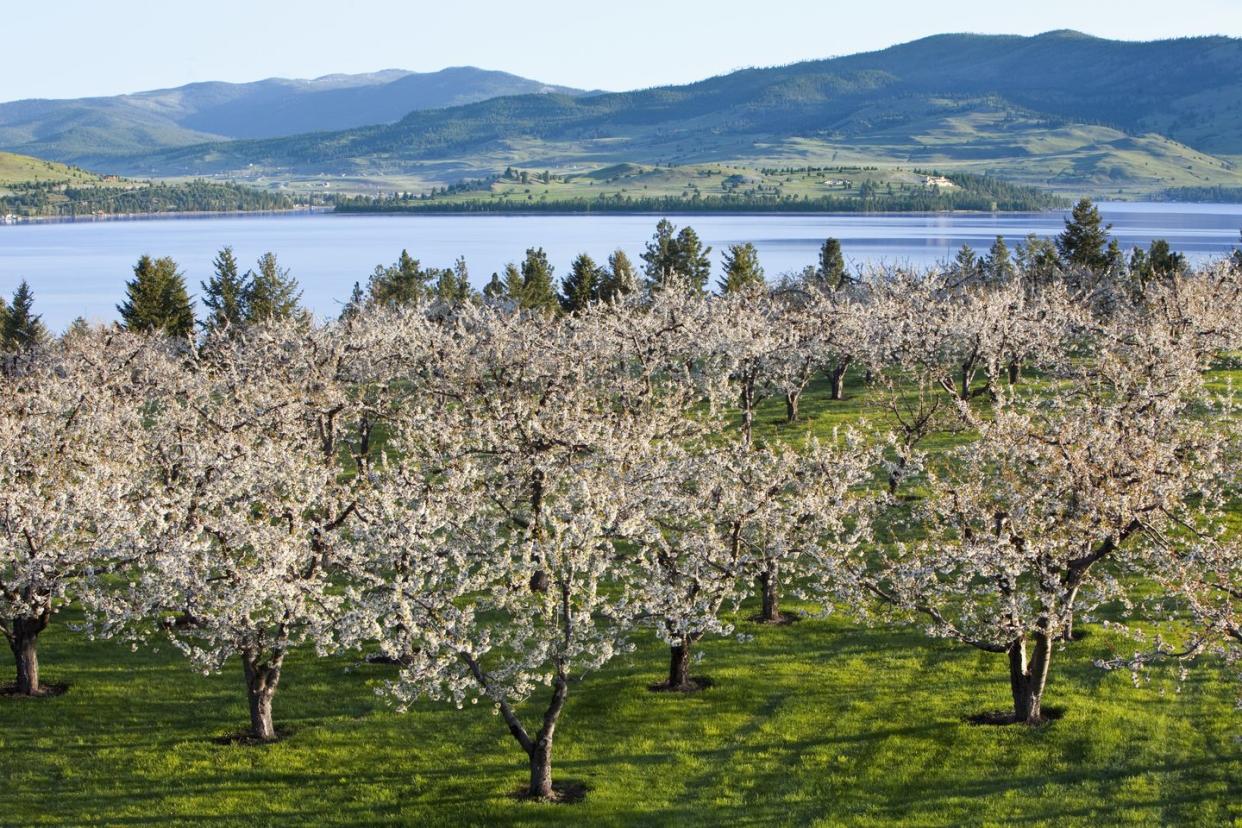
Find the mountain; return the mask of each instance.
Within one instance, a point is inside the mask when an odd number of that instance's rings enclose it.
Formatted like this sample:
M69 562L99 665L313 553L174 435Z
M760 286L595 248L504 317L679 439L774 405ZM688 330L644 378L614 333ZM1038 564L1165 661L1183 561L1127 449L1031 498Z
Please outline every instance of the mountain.
M769 68L746 69L688 85L588 96L554 94L501 97L463 106L413 112L397 122L334 132L264 140L211 143L118 160L119 168L136 173L166 175L225 173L257 168L276 174L392 175L414 174L446 181L515 164L562 169L617 162L692 163L734 159L772 163L888 163L953 165L1049 186L1108 188L1176 186L1241 181L1228 155L1242 155L1242 39L1206 37L1140 43L1103 40L1068 30L1030 37L957 34L938 35L875 52Z
M0 149L78 164L102 166L114 157L227 139L276 137L315 131L336 130L395 121L415 110L463 105L499 96L539 93L582 94L579 90L548 85L507 73L458 66L427 74L393 70L361 75L331 75L311 80L270 79L244 84L212 82L118 96L67 100L25 100L0 104Z

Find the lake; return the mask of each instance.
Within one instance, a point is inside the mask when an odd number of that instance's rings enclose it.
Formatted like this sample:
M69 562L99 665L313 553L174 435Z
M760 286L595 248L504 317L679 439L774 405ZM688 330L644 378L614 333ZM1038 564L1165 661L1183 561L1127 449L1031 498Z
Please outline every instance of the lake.
M586 251L602 264L612 250L621 247L640 265L639 256L659 217L649 215L519 215L369 216L305 215L91 222L0 226L0 291L7 297L24 277L36 294L36 310L55 331L80 314L92 320L111 320L138 255L172 256L184 271L193 293L210 274L212 258L222 245L232 245L243 266L251 265L264 251L273 251L304 287L304 302L318 315L336 315L355 281L364 281L377 264L394 262L403 247L427 266L449 266L459 254L466 257L475 286L481 286L508 261L520 261L527 246L544 246L559 276L566 272L575 254ZM1049 237L1061 231L1064 213L977 214L689 215L671 217L677 225L691 224L712 249L716 263L727 244L754 241L769 278L813 263L824 237L840 238L847 260L857 265L871 261L927 265L950 258L963 243L984 252L999 233L1013 246L1030 232ZM1242 205L1142 203L1100 203L1101 210L1125 250L1161 237L1196 262L1226 254L1238 243Z

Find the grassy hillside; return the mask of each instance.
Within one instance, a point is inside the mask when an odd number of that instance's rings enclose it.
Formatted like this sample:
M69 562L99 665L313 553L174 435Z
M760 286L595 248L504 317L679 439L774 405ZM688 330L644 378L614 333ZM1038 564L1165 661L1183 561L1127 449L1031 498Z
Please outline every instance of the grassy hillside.
M227 742L247 720L241 666L233 659L220 676L199 677L171 647L134 653L120 643L92 642L55 624L41 645L45 681L70 683L67 695L31 701L0 696L0 776L5 780L1 824L196 824L224 826L286 822L325 825L953 825L1231 825L1242 819L1242 752L1239 748L1236 676L1222 664L1205 664L1179 686L1166 671L1135 688L1127 673L1101 671L1091 662L1127 644L1100 624L1086 625L1086 637L1059 650L1047 699L1064 717L1040 728L975 726L965 717L1011 704L1003 657L927 638L917 629L860 627L836 616L772 628L752 624L749 605L737 617L738 630L753 641L706 639L696 673L714 679L714 687L691 696L646 691L667 669L667 651L649 632L636 650L573 687L557 735L555 774L588 785L586 800L576 805L534 804L513 799L527 772L524 756L486 703L457 710L447 703L420 702L401 716L375 694L394 669L347 657L319 659L305 651L287 662L274 707L277 725L291 732L282 742L257 748ZM773 400L758 416L763 435L821 433L872 408L857 377L851 377L847 401L831 402L824 384L813 386L802 406L807 422L785 428L781 401Z
M1034 188L1010 185L995 179L956 173L949 179L931 170L850 166L826 167L748 167L726 164L709 165L657 166L624 163L587 171L560 174L544 171L509 168L501 175L434 190L429 194L402 193L381 197L337 198L337 211L423 212L428 211L493 212L518 211L626 211L673 212L678 210L825 211L1042 210L1065 205L1060 200Z
M581 164L738 162L753 165L795 160L804 164L949 164L1047 186L1094 192L1146 193L1169 186L1233 185L1241 180L1233 162L1217 156L1242 152L1242 130L1234 129L1242 93L1242 39L1205 38L1139 43L1105 41L1063 31L1034 37L942 35L863 55L737 72L683 86L584 97L533 95L498 98L468 106L412 113L396 124L268 140L209 144L117 161L126 169L151 175L248 174L279 176L413 177L443 183L501 171L508 165L568 171Z
M102 183L105 178L78 168L37 158L0 151L0 194L6 193L9 186L33 183L60 183L76 185L89 185Z
M128 180L113 176L102 176L77 168L35 158L8 153L0 153L0 217L36 218L148 213L261 211L290 209L298 205L294 199L283 193L266 191L233 183L196 180L181 182L157 182Z

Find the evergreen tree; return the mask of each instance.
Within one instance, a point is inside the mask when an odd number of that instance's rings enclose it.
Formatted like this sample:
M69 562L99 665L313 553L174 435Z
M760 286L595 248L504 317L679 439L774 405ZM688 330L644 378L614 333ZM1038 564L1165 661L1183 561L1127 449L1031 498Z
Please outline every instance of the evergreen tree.
M711 247L704 247L693 228L686 226L678 234L674 245L675 261L674 272L689 281L691 288L701 292L705 290L710 277L711 267L710 257Z
M175 337L189 336L193 331L195 323L191 299L186 288L183 274L178 271L175 261L169 257L153 258L143 254L133 269L134 277L126 283L126 300L117 307L122 319L122 326L128 330L144 332L161 331Z
M274 253L269 252L262 255L257 263L258 270L248 275L248 284L244 299L247 321L252 323L273 320L281 320L308 316L307 312L300 306L302 291L287 269L281 268Z
M489 281L482 290L482 295L486 298L492 300L498 300L507 297L505 282L501 278L499 273L493 272Z
M29 350L37 347L45 341L47 333L40 316L32 312L34 298L27 282L23 280L16 289L0 325L0 351L10 353Z
M354 318L367 306L367 295L358 281L355 281L350 297L343 307L339 319L346 320Z
M637 273L631 260L623 250L617 249L609 258L608 268L603 274L603 278L600 290L600 298L605 301L610 301L621 298L634 292L638 289Z
M550 264L544 250L540 248L527 248L525 259L521 266L521 282L520 295L514 297L521 308L547 311L555 309L559 304L553 280L554 269Z
M764 272L759 262L757 250L751 242L731 245L725 252L723 259L723 277L718 281L719 293L726 295L750 290L765 285Z
M1133 249L1128 266L1131 280L1141 289L1151 282L1164 280L1183 273L1188 265L1184 255L1173 251L1166 240L1155 239L1146 252L1137 247Z
M952 271L956 275L958 284L964 284L977 281L983 275L983 264L977 257L973 249L968 245L964 244L959 250L952 265Z
M814 271L815 280L823 286L833 290L837 290L844 286L849 281L840 241L834 238L826 238L820 249L818 266Z
M1027 290L1036 290L1052 284L1061 278L1060 260L1056 246L1052 241L1039 237L1032 233L1027 236L1025 241L1017 246L1016 259L1019 274L1026 284Z
M559 298L562 308L568 312L576 312L599 300L603 281L603 275L600 268L588 254L582 253L573 260L570 271L562 281Z
M523 291L523 278L520 268L511 262L506 264L503 270L502 282L503 286L503 296L519 304Z
M676 274L677 257L676 252L676 228L668 219L661 219L658 223L652 240L648 242L644 251L640 257L643 261L648 290L657 288L673 279Z
M402 250L397 262L388 267L377 266L369 279L368 290L371 300L377 304L394 307L412 305L429 297L434 292L431 282L439 276L432 270L423 270L418 260L410 256L407 250Z
M468 269L464 257L459 257L455 262L453 267L441 270L433 288L433 293L436 299L452 305L457 305L467 302L472 298L473 294L469 281Z
M1151 265L1146 252L1141 247L1135 246L1132 250L1128 266L1130 279L1139 290L1151 280Z
M70 324L62 335L62 339L73 339L77 337L84 336L90 333L91 327L84 317L78 315Z
M209 332L236 328L244 324L248 316L246 302L249 286L247 278L240 275L238 263L230 246L223 247L213 261L214 275L206 282L200 284L204 294L202 300L209 313L200 324Z
M1071 217L1065 220L1065 230L1056 238L1056 247L1066 267L1080 267L1096 272L1103 272L1120 257L1120 249L1115 249L1110 256L1108 232L1112 225L1104 225L1098 210L1089 199L1083 198L1072 209Z
M1003 236L998 235L984 261L983 268L988 281L995 284L1002 284L1007 283L1015 277L1015 267L1008 247Z

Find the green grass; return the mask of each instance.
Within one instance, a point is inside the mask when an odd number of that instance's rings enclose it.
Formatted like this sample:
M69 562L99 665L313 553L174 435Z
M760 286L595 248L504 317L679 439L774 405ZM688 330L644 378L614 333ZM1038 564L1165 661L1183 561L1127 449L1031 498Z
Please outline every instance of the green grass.
M0 195L7 188L15 184L61 182L77 186L100 184L104 179L100 176L75 167L28 156L5 152L0 152Z
M320 659L305 651L289 660L276 700L277 726L292 732L278 744L254 748L215 741L243 729L247 719L240 664L231 661L221 676L197 676L169 646L134 653L119 642L90 642L58 620L41 647L45 681L70 683L67 695L35 701L0 697L0 824L245 825L277 823L467 825L963 825L1242 825L1242 721L1236 676L1217 663L1205 663L1180 686L1163 670L1136 688L1127 674L1098 670L1091 662L1126 644L1098 626L1056 654L1045 704L1064 709L1064 718L1040 728L970 726L964 716L1009 705L1004 658L925 638L917 628L861 627L838 615L771 629L746 622L754 607L746 606L737 624L753 641L705 640L696 673L713 678L715 686L697 695L651 694L645 686L663 677L667 655L652 634L639 635L639 649L574 685L557 734L554 775L588 785L586 801L575 805L534 804L511 797L525 783L525 757L485 702L459 711L446 704L422 703L400 715L374 692L395 670L348 656ZM759 433L767 438L820 434L872 414L855 376L844 401L831 402L819 382L806 393L803 424L784 427L780 400L769 400L759 413Z

